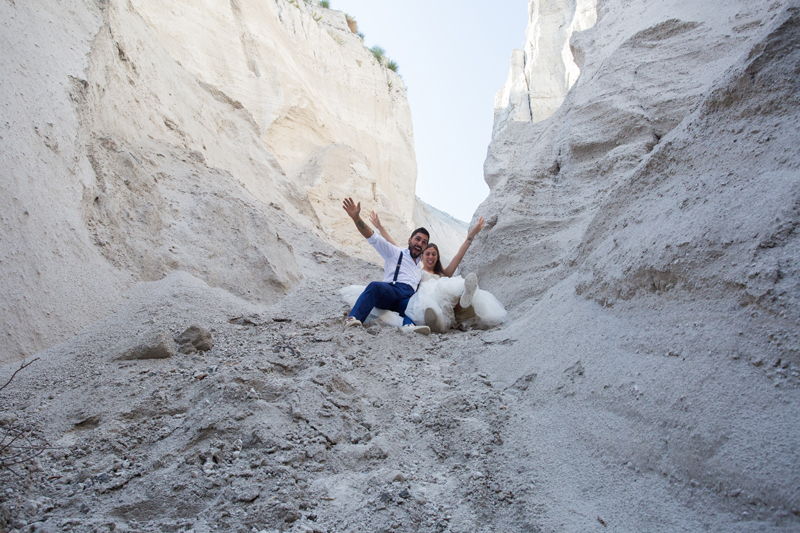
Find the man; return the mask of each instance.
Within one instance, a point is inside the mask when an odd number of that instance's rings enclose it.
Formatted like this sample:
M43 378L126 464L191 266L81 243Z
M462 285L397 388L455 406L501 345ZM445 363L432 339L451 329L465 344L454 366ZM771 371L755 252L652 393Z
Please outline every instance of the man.
M416 326L404 313L409 300L420 283L421 271L418 265L429 238L429 232L424 228L416 228L408 241L408 248L403 249L388 242L381 236L373 231L360 217L361 206L348 197L343 200L343 208L352 219L359 231L384 259L384 281L370 283L361 294L349 314L345 326L361 326L374 307L398 312L403 318L403 325L407 330L429 335L430 329L426 326Z

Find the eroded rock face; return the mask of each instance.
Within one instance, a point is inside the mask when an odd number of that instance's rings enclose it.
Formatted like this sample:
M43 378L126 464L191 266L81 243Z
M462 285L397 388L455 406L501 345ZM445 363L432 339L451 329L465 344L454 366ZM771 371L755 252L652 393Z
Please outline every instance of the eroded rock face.
M0 315L7 326L0 359L16 358L49 345L108 312L133 283L158 279L179 269L241 296L267 301L283 294L301 278L303 257L333 246L374 260L374 255L341 209L341 197L352 196L379 212L396 233L426 222L415 219L415 164L410 114L401 77L378 63L348 26L344 14L301 1L170 2L114 0L67 12L58 2L4 3L0 8L8 42L1 64L7 80L0 95L4 110L0 224L5 237L0 248Z
M698 252L694 269L714 265L704 278L720 277L742 252L752 255L760 240L790 225L795 196L793 180L773 177L791 175L797 167L796 158L784 156L797 138L792 129L794 86L784 78L791 68L790 60L762 50L766 47L788 48L789 30L779 30L788 16L785 3L776 3L768 11L730 3L723 9L703 10L678 3L667 11L641 2L624 9L612 2L603 4L596 26L573 37L572 46L586 51L582 76L555 115L546 121L506 121L499 123L485 165L485 174L493 192L478 212L498 214L489 221L493 232L485 232L478 263L503 278L520 273L531 281L505 295L515 303L536 297L577 270L588 256L614 258L593 274L627 283L626 270L662 272L677 259L685 259L687 245ZM608 293L608 304L632 291L621 287ZM744 210L746 198L765 202L760 209ZM742 272L736 276L744 287L755 279ZM620 211L640 209L637 217L627 219ZM759 214L769 211L776 213L778 221ZM648 197L649 209L634 207ZM728 218L709 213L729 209ZM702 205L708 212L687 214ZM607 238L603 252L592 253ZM746 239L741 249L732 242ZM775 90L762 90L773 82ZM664 186L678 196L667 195Z
M262 2L243 0L223 5L185 1L167 4L153 0L139 0L131 16L142 20L160 49L188 75L187 85L195 84L201 101L214 100L222 104L226 114L214 120L214 126L223 128L231 145L212 149L213 138L195 139L194 149L206 153L210 166L232 169L245 164L244 172L234 172L263 203L294 204L308 228L316 228L335 242L362 248L350 221L342 217L340 199L349 194L386 213L387 217L411 227L415 198L416 168L410 112L401 76L380 65L347 24L344 13L318 7L316 2ZM250 155L256 150L269 153L278 172L248 167L267 158ZM172 118L183 133L195 120L196 106L190 107L183 117ZM236 147L236 138L245 138L254 148ZM231 114L242 118L242 124L228 124ZM185 87L176 96L184 99Z
M594 25L597 17L596 0L567 0L556 2L532 0L529 5L524 49L513 51L508 77L504 86L497 94L495 100L495 130L508 121L538 122L551 116L562 103L567 93L577 80L580 71L579 65L583 60L583 51L573 46L572 39L576 33L587 29Z
M575 438L604 461L663 476L675 487L708 489L719 507L777 529L796 527L797 456L789 451L800 443L796 413L780 408L766 414L763 405L792 405L800 399L800 270L800 240L795 229L800 221L799 86L800 15L795 2L698 4L689 2L599 2L595 26L571 36L570 50L580 51L580 76L550 118L525 117L522 54L515 56L516 94L499 113L484 170L492 194L477 212L493 216L464 267L481 273L481 284L510 305L512 320L504 334L521 340L485 364L511 384L535 374L537 389L526 393L535 412L519 425L524 449L538 453ZM743 494L760 509L742 513L737 497ZM596 485L584 480L563 489L562 496ZM528 38L564 28L529 27ZM576 449L572 464L595 464ZM562 432L560 441L547 435ZM568 422L557 416L568 411Z

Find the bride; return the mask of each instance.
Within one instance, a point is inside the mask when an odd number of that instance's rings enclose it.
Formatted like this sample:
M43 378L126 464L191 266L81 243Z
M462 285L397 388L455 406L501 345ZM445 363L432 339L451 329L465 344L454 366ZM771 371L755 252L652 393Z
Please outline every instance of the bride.
M444 332L455 326L480 328L484 329L498 325L504 321L507 313L501 303L489 292L479 288L477 277L473 272L464 277L453 275L474 238L484 227L484 220L481 216L477 222L469 231L467 237L450 263L444 268L441 262L438 247L434 244L429 244L422 254L422 281L417 291L410 300L405 313L410 318L418 325L427 325L433 332ZM398 314L390 311L376 310L377 319L398 326L403 322ZM364 287L350 286L341 290L342 297L351 305ZM387 241L395 243L382 225L377 214L373 211L370 215L370 221Z

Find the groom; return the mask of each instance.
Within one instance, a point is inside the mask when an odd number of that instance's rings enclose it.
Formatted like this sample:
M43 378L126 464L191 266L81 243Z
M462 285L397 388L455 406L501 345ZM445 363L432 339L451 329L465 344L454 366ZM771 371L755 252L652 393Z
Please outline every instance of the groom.
M421 271L418 265L422 254L429 241L429 232L421 227L414 230L408 241L408 248L402 249L388 242L381 236L373 231L360 217L361 206L348 197L343 200L343 208L352 219L359 231L384 259L384 281L370 283L358 298L345 323L346 327L362 325L374 307L398 312L403 318L403 324L408 330L424 334L430 333L428 326L417 326L404 314L409 300L420 283Z

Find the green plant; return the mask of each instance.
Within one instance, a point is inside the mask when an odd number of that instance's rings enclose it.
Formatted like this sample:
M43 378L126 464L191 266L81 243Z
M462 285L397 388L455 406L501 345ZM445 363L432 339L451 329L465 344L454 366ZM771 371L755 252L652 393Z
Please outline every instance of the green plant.
M378 62L382 64L384 60L385 54L385 50L379 46L376 45L371 48L370 47L370 51Z
M359 38L363 41L365 37L365 36L362 32L358 32L357 34Z
M386 65L388 69L392 70L393 72L397 72L399 67L397 63L393 60L389 60Z
M319 5L321 7L328 9L330 8L330 2L327 0L320 0Z

